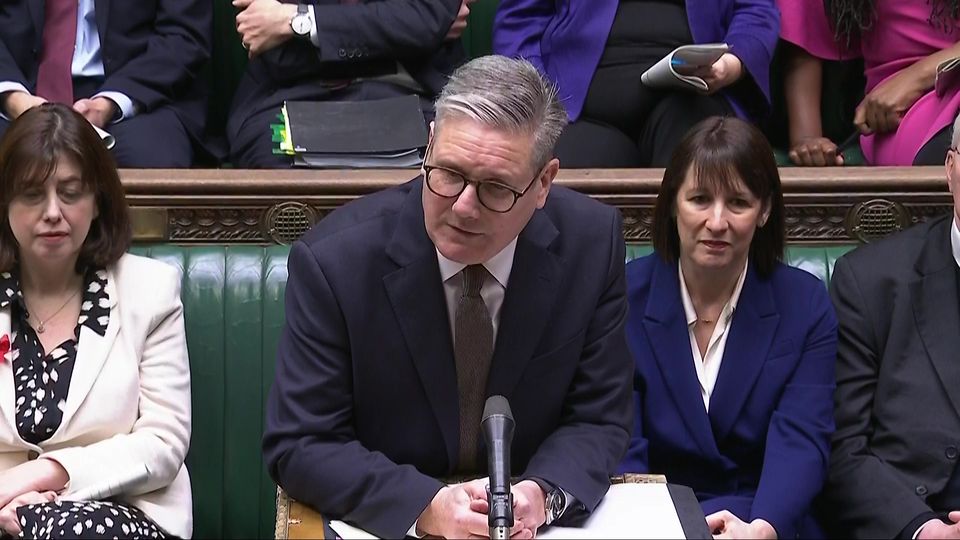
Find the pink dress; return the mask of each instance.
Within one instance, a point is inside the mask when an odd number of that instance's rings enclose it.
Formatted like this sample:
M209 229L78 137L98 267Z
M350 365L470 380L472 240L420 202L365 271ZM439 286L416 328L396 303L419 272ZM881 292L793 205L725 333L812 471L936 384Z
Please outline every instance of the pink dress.
M869 30L863 32L859 43L853 42L850 48L843 47L835 41L821 0L776 0L781 12L781 38L797 45L819 58L835 60L862 56L864 60L867 93L883 81L916 62L936 52L951 46L960 38L960 25L954 23L950 33L929 23L931 8L927 0L876 0L876 20ZM860 143L867 163L875 165L910 166L919 149L939 131L953 122L960 108L960 85L954 85L939 92L932 90L921 97L907 112L895 132L860 136Z

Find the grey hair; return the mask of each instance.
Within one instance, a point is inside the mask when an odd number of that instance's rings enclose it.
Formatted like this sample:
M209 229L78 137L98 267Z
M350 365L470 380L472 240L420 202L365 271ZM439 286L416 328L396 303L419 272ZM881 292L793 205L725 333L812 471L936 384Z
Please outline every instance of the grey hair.
M453 117L465 117L491 127L515 133L532 134L535 138L532 158L536 168L542 167L552 157L556 142L567 123L567 114L558 99L556 86L542 76L529 61L495 55L477 57L460 67L454 72L435 103L437 131L445 118Z
M952 138L951 143L951 148L957 148L960 143L960 115L958 115L953 124Z

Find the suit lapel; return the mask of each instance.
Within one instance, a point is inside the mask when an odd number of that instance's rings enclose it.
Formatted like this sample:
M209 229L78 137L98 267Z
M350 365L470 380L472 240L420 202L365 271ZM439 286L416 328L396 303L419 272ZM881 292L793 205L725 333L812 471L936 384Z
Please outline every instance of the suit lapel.
M730 328L714 391L710 401L710 418L717 442L722 440L730 430L744 405L764 365L779 323L779 317L773 297L772 285L766 280L760 280L752 263L748 268L747 274Z
M31 0L26 2L29 10L32 23L35 30L34 35L34 42L33 46L39 51L42 43L42 34L44 26L45 14L45 0Z
M109 296L110 308L109 322L103 337L86 326L81 326L74 369L59 431L63 430L89 393L94 383L97 379L107 359L121 327L121 319L117 299L115 284L115 275L108 269L106 291Z
M958 291L957 286L956 263L951 251L950 230L953 225L953 219L945 219L941 224L932 228L916 267L922 277L911 284L911 296L919 334L931 361L955 410L960 412L960 340L960 311L957 306Z
M653 350L660 372L670 390L670 394L689 432L706 456L720 456L703 403L697 374L694 367L688 327L682 305L679 278L676 264L658 260L653 272L650 293L643 321L644 330Z
M487 384L487 395L511 395L541 339L561 281L561 259L547 249L559 233L553 223L545 213L537 211L519 237L510 276L501 311L495 347Z
M14 380L12 368L12 358L0 356L0 412L12 433L18 434L15 423L15 395ZM11 330L11 310L9 305L6 308L0 309L0 337L7 336L10 340L12 345L13 337Z
M101 47L106 45L106 37L108 26L111 0L95 0L94 7L97 26Z
M398 269L384 276L384 285L405 341L424 388L430 389L425 393L442 431L448 455L448 463L457 463L459 438L459 418L457 382L451 333L436 251L425 230L421 200L422 184L418 182L408 195L400 214L397 227L387 247L387 255L399 265Z

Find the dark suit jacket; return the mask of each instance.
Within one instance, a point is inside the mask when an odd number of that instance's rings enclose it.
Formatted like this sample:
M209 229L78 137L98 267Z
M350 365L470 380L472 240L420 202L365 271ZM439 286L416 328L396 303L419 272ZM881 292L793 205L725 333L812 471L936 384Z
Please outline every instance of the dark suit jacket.
M198 75L210 55L212 35L212 4L210 0L95 0L95 11L105 74L102 90L118 91L128 96L143 110L149 111L164 105L171 105L190 135L200 141L205 126L206 106L206 91ZM0 2L0 80L18 81L34 93L41 51L44 16L44 0L11 0Z
M592 78L602 56L620 0L500 0L493 35L493 49L498 54L526 58L558 84L561 97L571 120L576 120L580 115ZM691 33L695 43L726 42L743 64L745 85L736 84L724 90L738 113L755 117L766 112L769 105L769 70L779 33L779 12L773 0L686 0L685 5Z
M670 482L692 486L707 514L726 508L746 521L761 517L774 525L780 538L790 538L798 531L811 535L808 513L812 499L820 491L827 473L830 436L834 429L832 403L837 336L837 322L823 283L802 270L779 264L769 278L761 278L751 263L731 324L720 369L707 415L694 365L676 263L667 263L657 253L629 263L627 271L629 308L628 341L636 362L635 398L639 408L630 449L621 467L622 471L664 473Z
M368 0L358 5L341 6L337 0L314 1L315 11L318 34L321 42L319 49L308 41L292 40L251 60L234 96L227 128L229 139L234 140L246 119L269 108L279 109L285 100L315 100L327 92L321 85L322 80L381 74L384 69L393 70L398 61L431 96L437 95L456 66L464 61L464 52L460 40L445 43L444 38L457 15L462 0Z
M442 485L434 478L450 475L458 468L458 399L451 333L435 247L426 235L421 200L422 182L417 180L367 197L333 212L291 248L286 296L286 323L279 347L275 380L267 406L264 453L271 475L289 494L331 517L346 519L382 537L402 537ZM486 395L502 394L509 400L516 422L511 462L515 476L539 477L566 490L589 511L599 503L627 446L631 419L630 384L631 362L623 331L626 309L621 221L618 212L562 187L553 186L544 209L537 211L519 236L510 280L503 303Z
M958 306L957 269L950 242L951 214L858 249L837 261L831 281L831 291L840 323L836 405L837 432L834 437L829 478L824 494L825 514L833 517L843 535L866 538L894 537L917 516L931 511L931 501L943 490L957 463L957 449L960 430L960 310Z

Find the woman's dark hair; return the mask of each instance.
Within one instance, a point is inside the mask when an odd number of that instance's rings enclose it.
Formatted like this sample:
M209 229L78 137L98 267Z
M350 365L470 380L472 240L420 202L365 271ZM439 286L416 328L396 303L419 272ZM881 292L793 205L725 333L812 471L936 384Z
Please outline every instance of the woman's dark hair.
M834 29L836 37L849 45L852 37L857 36L863 31L871 28L876 18L875 0L823 0L826 14ZM928 20L931 26L949 33L960 18L960 0L926 0L931 6L931 14Z
M98 213L81 248L76 267L76 272L82 272L89 266L107 266L116 262L129 248L132 236L129 212L115 162L91 124L81 115L69 107L61 104L46 103L26 111L11 124L0 144L0 208L4 216L0 231L0 271L8 271L16 266L19 247L11 229L8 217L11 202L29 187L42 184L55 172L60 159L71 159L79 169L84 187L94 193Z
M653 216L652 235L654 249L668 261L675 262L681 253L676 220L676 201L679 190L691 170L698 185L720 192L730 190L740 180L761 203L769 206L769 215L766 223L755 232L750 248L750 256L761 276L768 276L783 257L785 241L784 208L781 184L773 151L763 134L752 124L734 117L709 117L691 128L673 152L660 187Z

